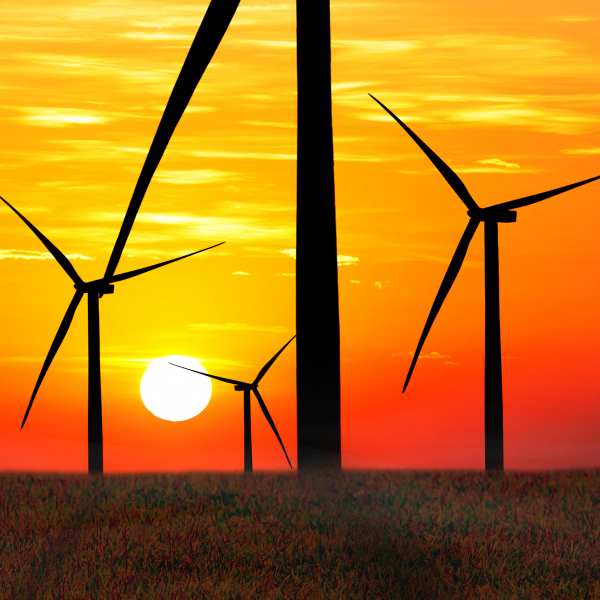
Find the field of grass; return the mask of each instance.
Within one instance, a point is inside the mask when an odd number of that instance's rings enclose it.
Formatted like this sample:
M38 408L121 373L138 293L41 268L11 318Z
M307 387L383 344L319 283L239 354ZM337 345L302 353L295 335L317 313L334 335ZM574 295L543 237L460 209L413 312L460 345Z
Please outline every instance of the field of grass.
M600 489L599 470L540 473L513 473L384 471L329 473L194 474L105 476L0 474L0 598L5 599L92 599L167 598L248 599L269 598L319 600L352 599L516 599L521 598L600 599Z

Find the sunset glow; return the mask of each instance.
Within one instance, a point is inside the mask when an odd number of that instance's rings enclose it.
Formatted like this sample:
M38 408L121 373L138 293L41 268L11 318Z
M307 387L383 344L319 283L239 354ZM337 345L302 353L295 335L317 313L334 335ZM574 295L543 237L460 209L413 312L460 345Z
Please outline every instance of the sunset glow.
M430 333L406 393L401 389L427 315L468 218L460 200L406 133L367 94L379 98L456 171L480 206L488 206L600 175L599 6L591 1L510 0L494 4L463 0L417 3L347 1L331 3L333 104L342 372L342 444L344 468L483 468L484 271L482 230L475 234L462 269ZM188 421L165 422L146 410L138 391L143 373L156 356L185 355L200 360L210 374L251 382L259 366L295 333L296 71L294 3L243 1L174 134L145 197L116 273L128 271L227 241L224 245L122 284L100 301L105 472L152 470L240 470L243 465L242 401L232 385L213 385L211 407ZM84 280L101 278L158 122L208 3L33 1L25 5L11 0L0 7L0 128L0 193L67 255ZM516 223L499 225L505 450L506 469L596 466L600 463L600 320L598 316L600 183L596 182L520 210ZM0 207L0 265L2 332L0 339L0 470L86 471L87 465L87 323L81 308L41 387L23 431L19 427L45 356L73 294L72 283L27 227L5 206ZM260 387L295 468L296 464L295 344L279 357ZM268 424L254 412L252 426L255 469L287 469L287 462Z

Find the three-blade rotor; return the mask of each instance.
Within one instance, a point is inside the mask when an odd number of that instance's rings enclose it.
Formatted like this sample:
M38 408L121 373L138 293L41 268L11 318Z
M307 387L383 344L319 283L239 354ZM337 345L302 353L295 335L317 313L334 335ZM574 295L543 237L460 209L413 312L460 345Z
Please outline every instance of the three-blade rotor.
M252 391L254 394L265 417L272 429L282 448L290 468L292 468L292 466L285 447L274 422L263 399L258 391L258 384L275 361L296 336L294 335L263 367L253 382L249 383L213 375L172 363L168 364L217 380L237 386L235 390L243 390Z
M0 198L30 228L75 284L76 292L62 321L43 366L25 414L21 428L23 428L40 385L69 328L81 299L85 293L98 293L100 297L106 293L112 293L113 283L128 279L215 247L220 244L174 259L140 269L114 275L143 199L173 133L199 82L221 41L239 5L239 0L211 0L179 75L160 122L135 188L118 237L114 247L103 278L89 282L84 282L66 256L4 198Z
M438 313L456 278L465 258L467 250L480 222L488 220L499 222L516 222L516 216L515 209L536 203L599 179L598 176L545 192L502 203L484 208L480 208L470 195L465 185L455 172L404 123L388 108L376 98L369 94L388 114L394 118L423 151L466 206L470 220L461 238L437 294L420 338L409 369L403 389L403 393L407 387L428 334Z

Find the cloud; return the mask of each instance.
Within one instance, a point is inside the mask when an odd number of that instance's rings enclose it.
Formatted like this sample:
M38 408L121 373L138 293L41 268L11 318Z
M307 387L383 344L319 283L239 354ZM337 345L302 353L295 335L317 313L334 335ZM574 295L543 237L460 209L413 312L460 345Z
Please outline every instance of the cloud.
M278 273L273 276L280 277L295 277L295 273Z
M561 153L571 155L593 155L600 154L600 148L583 148L579 149L569 149L561 150Z
M205 106L190 106L188 105L185 110L185 114L191 114L209 112L216 111L215 107ZM153 108L158 111L162 112L166 109L166 105L155 105Z
M205 236L212 239L227 240L248 240L259 239L263 241L267 239L276 237L289 240L295 234L293 226L279 226L269 225L267 221L260 221L254 218L246 217L198 217L190 215L180 214L142 213L136 217L136 223L180 225L172 228L173 233L168 233L164 227L149 233L139 232L135 237L141 241L147 236L146 243L155 243L158 237L162 240L178 238L184 236L196 239L200 236ZM122 223L123 214L111 213L99 213L98 218Z
M189 328L196 331L228 331L232 332L251 331L257 331L277 333L284 333L291 332L294 330L281 325L268 327L269 326L252 325L244 323L198 323L188 325Z
M392 40L388 41L382 40L377 41L369 40L341 40L337 41L333 40L331 44L332 49L356 50L364 54L368 53L373 54L384 54L388 55L391 52L404 52L418 49L423 47L424 43L420 41L414 41Z
M509 163L497 158L493 158L491 159L487 159L475 161L481 164L491 164L506 167L510 169L520 169L520 165L516 163Z
M355 264L359 261L359 258L350 256L341 255L337 255L337 262L338 266L343 266Z
M0 249L0 260L5 259L15 259L38 260L55 260L53 256L47 252L11 249ZM70 254L66 257L72 260L95 260L94 258L78 254Z
M248 125L257 126L267 127L286 128L291 128L296 129L297 125L294 123L272 122L254 121L244 121L243 123Z
M333 92L349 89L354 89L360 87L373 87L380 84L377 82L373 82L360 81L356 82L345 82L332 84L331 88Z
M344 266L348 265L355 264L359 259L355 257L342 255L337 255L337 262L338 266ZM296 259L296 249L287 249L279 251L289 256L292 258Z
M242 179L234 173L207 169L201 169L197 170L163 170L158 172L154 175L154 179L161 182L182 185L189 185L209 183L220 181L237 180Z
M351 283L359 284L362 283L358 280L350 280Z
M374 284L377 289L382 289L383 286L381 282L377 281L376 280L375 284Z
M29 107L20 109L22 112L29 113L20 118L28 124L46 127L64 127L78 125L102 124L114 119L96 111L79 109L59 108Z
M275 153L264 153L242 152L209 151L208 151L193 151L188 154L199 157L206 158L223 158L246 159L269 160L296 160L297 156L296 153L291 154Z
M574 23L587 22L598 20L598 17L590 16L558 16L560 17L555 17L550 20L561 22L570 22Z
M544 169L499 169L492 167L454 167L454 171L457 173L484 173L507 174L526 174L544 172Z
M418 360L425 359L425 360L429 359L434 360L447 359L451 357L437 352L433 351L428 354L420 354ZM403 352L395 354L392 354L392 356L409 356L414 357L415 351L410 351L408 352ZM459 363L446 362L446 364L457 364Z
M245 276L250 275L246 272L240 271L237 271L232 273L234 275L247 275Z
M234 43L237 45L245 45L263 47L271 48L275 48L296 49L296 41L270 40L238 40Z

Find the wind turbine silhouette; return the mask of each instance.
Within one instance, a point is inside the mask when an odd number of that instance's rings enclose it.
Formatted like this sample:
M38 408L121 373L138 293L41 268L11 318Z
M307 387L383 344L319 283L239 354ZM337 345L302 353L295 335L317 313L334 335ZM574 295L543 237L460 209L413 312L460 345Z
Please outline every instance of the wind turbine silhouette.
M403 394L407 387L424 343L434 321L462 265L469 245L480 223L484 221L485 310L485 470L504 470L502 373L499 298L498 223L516 223L517 213L513 210L533 204L599 179L599 176L548 191L484 208L478 206L457 174L387 107L373 96L368 94L395 119L424 152L466 206L470 219L447 270L435 299L419 341L403 389Z
M40 240L72 280L76 291L56 334L43 365L27 408L21 427L24 427L38 391L46 374L68 331L78 306L85 293L88 297L88 464L89 472L103 472L103 445L102 422L100 355L99 299L102 295L114 293L114 283L129 279L220 245L225 242L173 259L139 269L87 282L83 281L67 257L15 208L3 198L0 199L18 215Z
M264 365L252 383L229 379L202 372L169 362L169 364L227 383L233 384L235 391L244 391L244 472L252 472L253 468L251 432L251 399L250 392L253 392L265 417L270 425L278 440L283 450L289 465L291 469L292 466L280 436L267 408L258 390L258 384L278 357L297 335L295 335Z
M22 430L41 382L67 332L77 307L84 294L88 294L88 351L89 357L88 380L88 464L89 472L103 473L103 454L99 330L99 298L114 291L114 283L133 277L208 249L201 250L182 257L126 273L114 275L143 199L173 133L199 82L221 41L239 5L239 0L211 0L175 84L156 132L136 185L103 278L89 282L83 282L67 258L21 214L6 201L2 199L32 230L75 283L76 293L71 302L56 335L37 382L22 424Z

